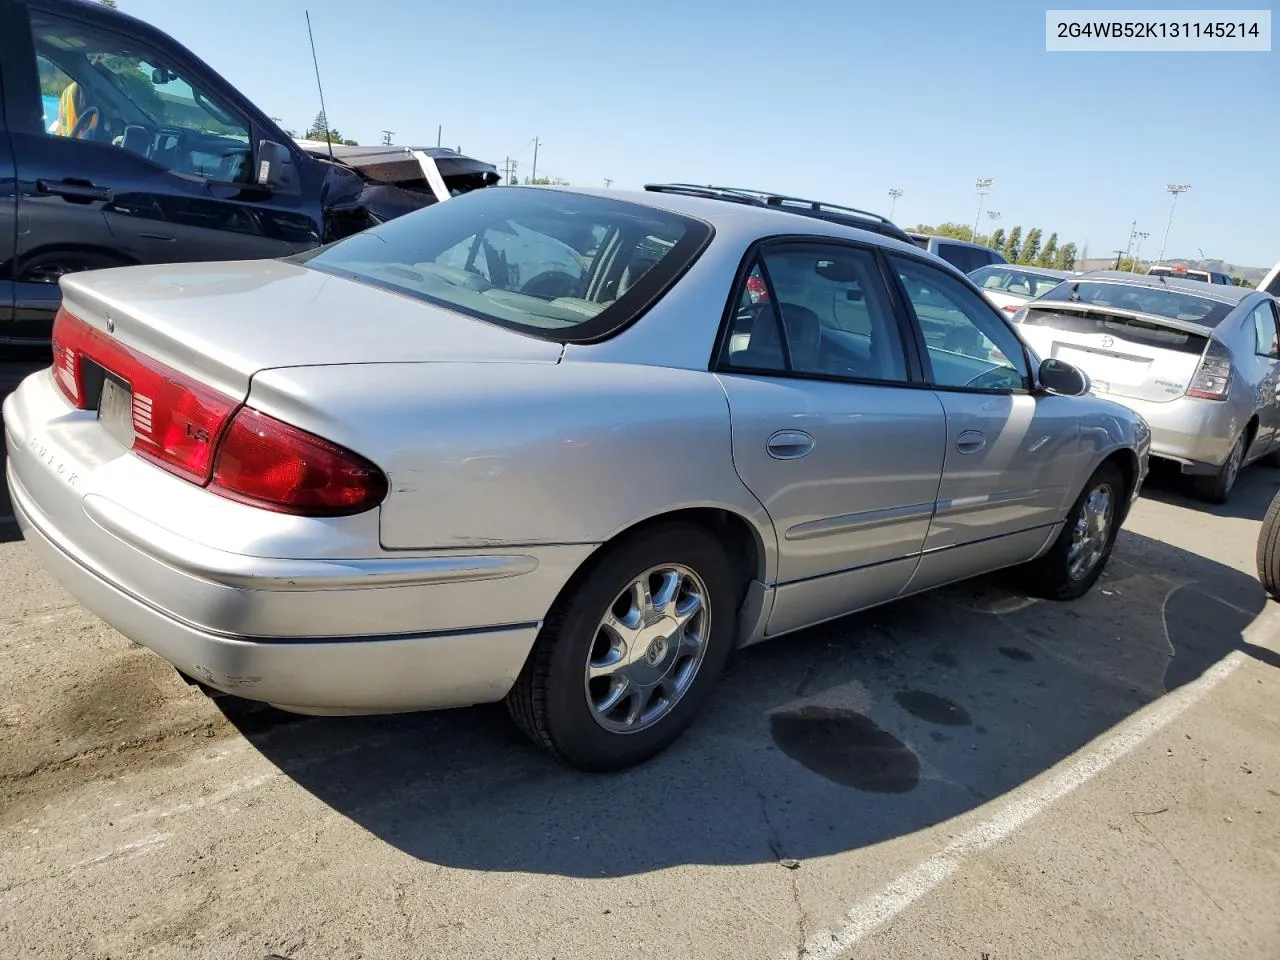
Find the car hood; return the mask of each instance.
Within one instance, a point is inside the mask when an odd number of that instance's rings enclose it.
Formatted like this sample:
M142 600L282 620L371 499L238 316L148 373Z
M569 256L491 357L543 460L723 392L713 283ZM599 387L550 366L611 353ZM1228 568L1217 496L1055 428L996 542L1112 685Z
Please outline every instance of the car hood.
M260 370L283 367L394 362L488 362L557 363L563 353L561 346L399 294L283 261L270 260L119 268L67 275L61 279L64 306L75 315L167 365L235 395L244 395L252 376Z

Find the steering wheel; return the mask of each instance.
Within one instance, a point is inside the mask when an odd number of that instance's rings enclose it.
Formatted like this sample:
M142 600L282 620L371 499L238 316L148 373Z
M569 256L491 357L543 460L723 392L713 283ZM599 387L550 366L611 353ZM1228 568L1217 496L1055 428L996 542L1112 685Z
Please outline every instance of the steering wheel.
M1009 374L1015 372L1011 368L1003 366L997 366L981 373L967 382L966 386L978 388L991 388L1006 389L1010 388Z
M69 136L74 139L85 139L90 136L100 117L100 112L97 107L88 106L78 118Z
M533 276L520 287L519 292L526 295L550 298L575 296L578 286L578 280L566 272L559 270L548 270Z

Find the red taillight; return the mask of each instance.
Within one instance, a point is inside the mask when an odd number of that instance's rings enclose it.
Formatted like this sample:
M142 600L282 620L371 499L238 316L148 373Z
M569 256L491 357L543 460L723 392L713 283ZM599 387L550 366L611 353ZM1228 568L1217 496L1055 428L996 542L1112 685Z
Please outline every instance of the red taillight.
M85 363L95 364L107 373L128 384L131 393L132 451L188 480L203 484L209 480L213 455L220 435L240 402L164 366L103 333L61 308L54 321L54 375L63 393L79 409L93 409L99 397L87 395L91 377Z
M359 455L246 406L235 416L218 450L210 491L228 498L278 512L317 516L351 515L374 507L387 495L387 478L377 467Z
M1020 308L1016 305L1003 305L1002 310L1008 314L1012 315L1017 313Z
M359 455L246 406L125 346L64 310L58 311L54 327L54 377L67 399L79 409L93 409L99 402L96 386L102 376L91 369L95 366L129 385L134 452L172 473L230 499L282 513L318 516L351 515L374 507L387 495L388 482L382 471Z

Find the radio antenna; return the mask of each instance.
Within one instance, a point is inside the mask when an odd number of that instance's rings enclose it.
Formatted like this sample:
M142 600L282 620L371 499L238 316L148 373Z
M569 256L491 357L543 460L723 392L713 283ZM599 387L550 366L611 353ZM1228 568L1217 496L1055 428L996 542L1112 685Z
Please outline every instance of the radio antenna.
M315 47L309 11L304 11L306 18L307 26L320 101L321 111L325 121L324 137L328 146L329 159L334 160L331 134L324 99Z

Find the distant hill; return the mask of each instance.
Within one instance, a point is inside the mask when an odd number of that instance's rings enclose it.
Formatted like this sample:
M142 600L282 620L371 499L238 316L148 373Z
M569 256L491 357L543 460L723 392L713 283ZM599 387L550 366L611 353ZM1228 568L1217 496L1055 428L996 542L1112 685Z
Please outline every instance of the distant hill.
M1192 269L1208 270L1226 273L1233 277L1241 277L1251 286L1256 286L1269 271L1271 267L1252 267L1238 266L1224 261L1213 259L1198 260L1192 259L1169 258L1163 261L1167 265L1173 266L1180 265ZM1111 269L1115 262L1114 258L1098 259L1085 260L1076 260L1075 270L1086 271ZM1152 265L1154 261L1143 261L1141 267L1143 272Z

